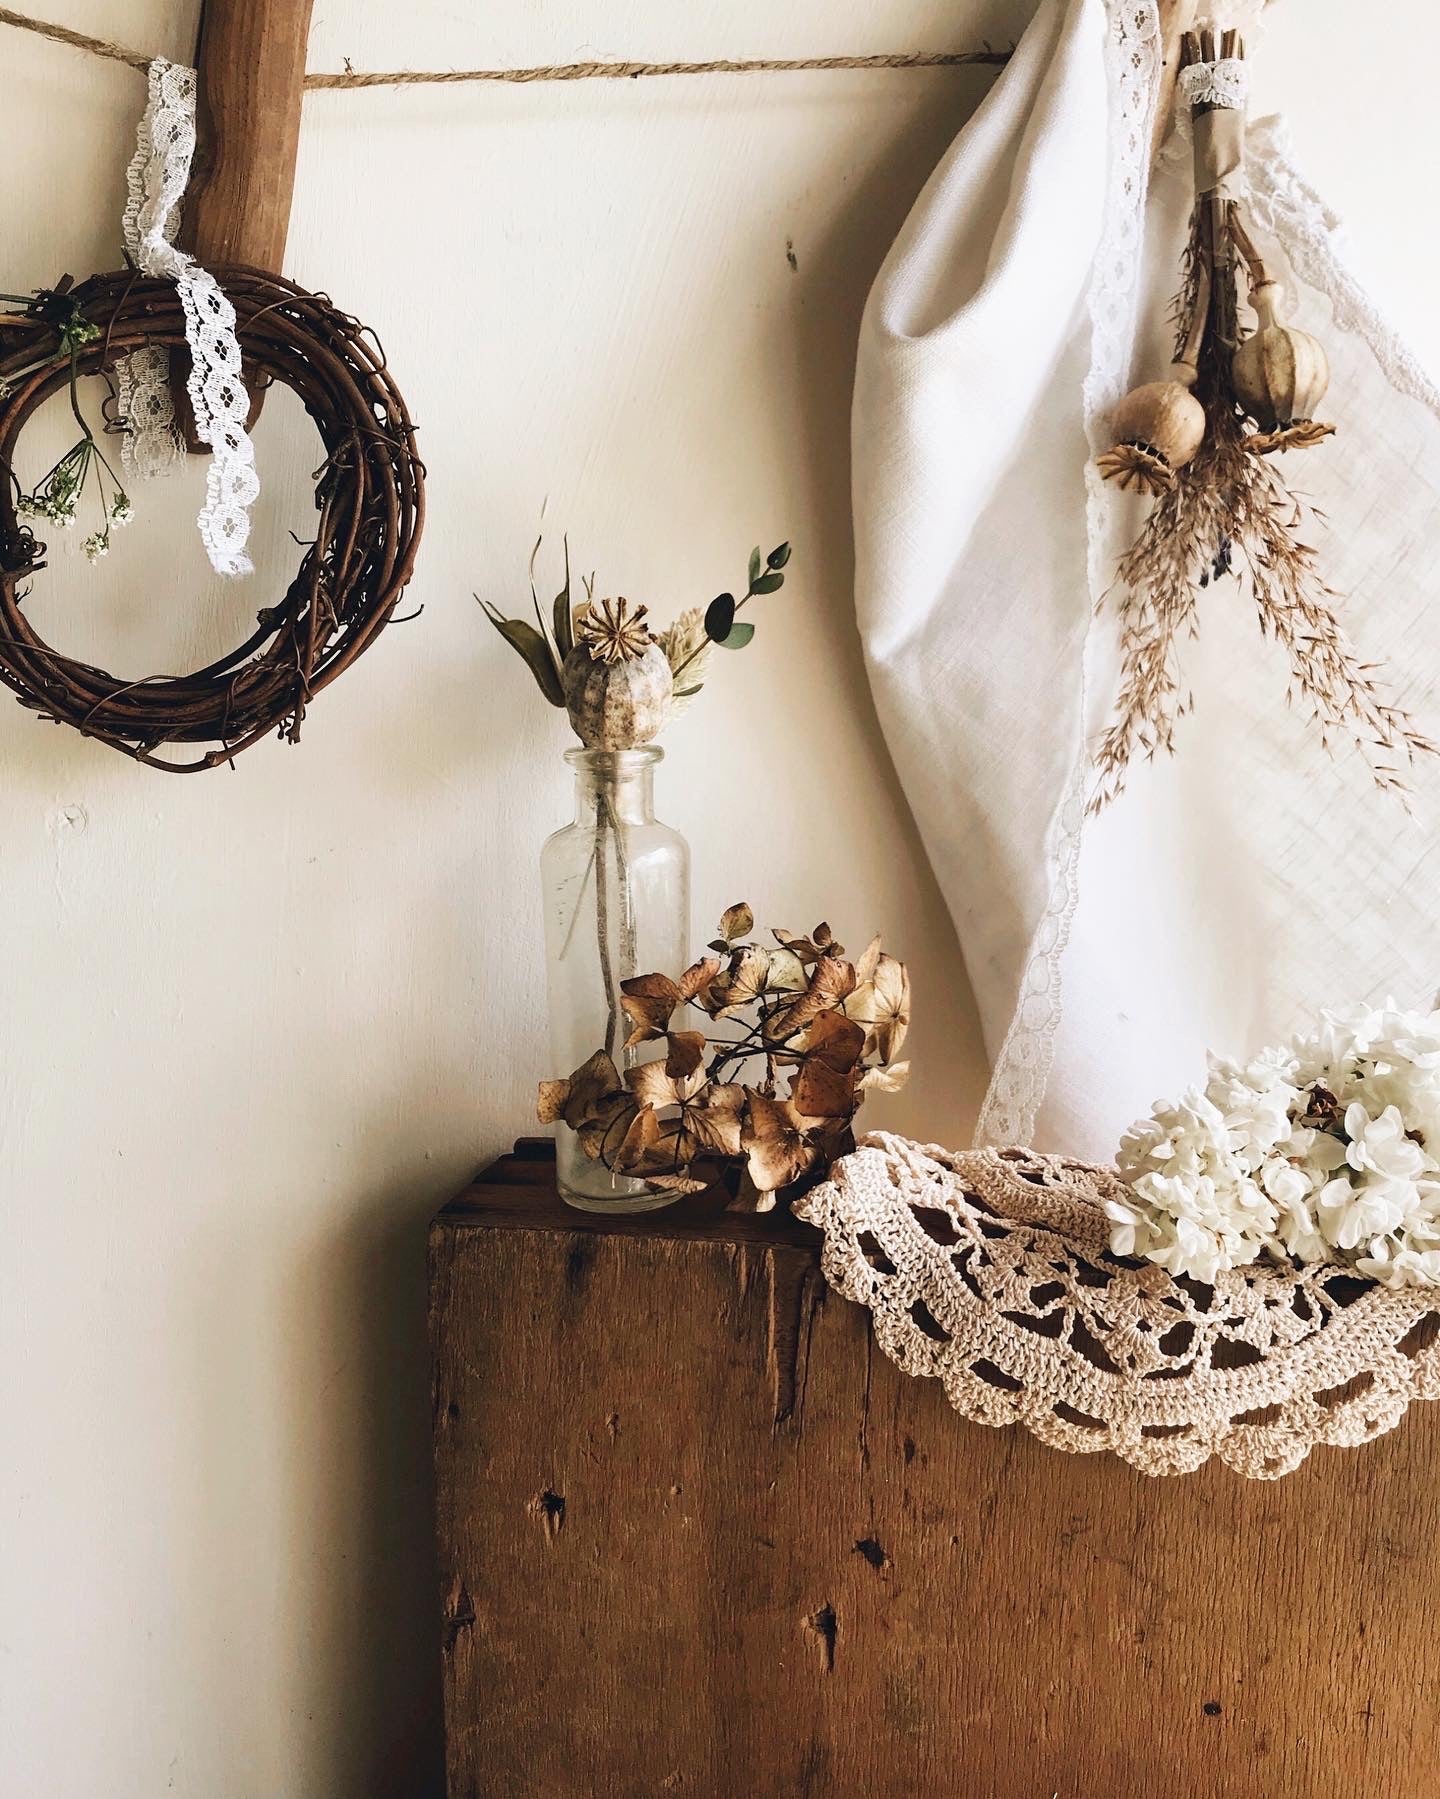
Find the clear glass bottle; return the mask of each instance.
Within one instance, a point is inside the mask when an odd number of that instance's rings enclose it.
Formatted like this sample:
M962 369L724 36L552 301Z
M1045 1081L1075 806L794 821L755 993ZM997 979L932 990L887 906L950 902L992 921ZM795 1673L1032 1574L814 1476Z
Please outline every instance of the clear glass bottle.
M571 1074L599 1049L606 1049L620 1071L657 1053L653 1043L629 1052L623 1048L629 1027L619 1004L622 980L653 971L679 975L690 959L689 847L681 835L655 818L653 807L653 770L664 754L657 745L615 751L574 748L565 753L575 772L575 818L546 841L541 853L552 1066L555 1077ZM639 1212L671 1204L677 1195L636 1178L618 1175L585 1155L574 1132L562 1123L555 1128L559 1192L571 1205L594 1211Z

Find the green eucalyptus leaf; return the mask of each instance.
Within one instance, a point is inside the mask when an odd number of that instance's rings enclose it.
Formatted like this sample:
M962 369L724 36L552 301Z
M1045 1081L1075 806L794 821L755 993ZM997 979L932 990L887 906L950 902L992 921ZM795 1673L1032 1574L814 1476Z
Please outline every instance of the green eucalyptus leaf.
M707 637L714 642L722 642L731 629L735 619L736 603L734 595L727 592L716 597L707 608L704 620L704 626Z
M755 627L750 623L743 621L734 622L725 638L716 639L717 646L733 650L745 647L754 636Z
M791 554L791 546L788 541L771 551L767 559L767 565L773 570L783 569L787 564Z
M784 575L778 571L763 576L752 584L752 592L756 595L762 595L774 592L784 585Z
M557 707L563 707L565 703L560 681L550 646L540 631L523 620L503 618L492 606L484 605L486 615L502 637L525 661L547 702Z
M749 563L749 580L752 587L762 567L762 553L757 545L751 552Z

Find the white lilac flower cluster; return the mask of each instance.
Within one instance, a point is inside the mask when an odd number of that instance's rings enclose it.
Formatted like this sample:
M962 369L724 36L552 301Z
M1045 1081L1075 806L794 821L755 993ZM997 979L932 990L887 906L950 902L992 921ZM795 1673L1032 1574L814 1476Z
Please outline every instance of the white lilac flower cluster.
M1145 1257L1176 1273L1209 1283L1218 1272L1251 1263L1260 1257L1345 1264L1388 1287L1440 1286L1440 1014L1400 1012L1390 1001L1383 1010L1324 1016L1318 1032L1266 1050L1245 1066L1212 1057L1207 1083L1134 1125L1122 1140L1116 1162L1131 1199L1106 1204L1115 1255Z

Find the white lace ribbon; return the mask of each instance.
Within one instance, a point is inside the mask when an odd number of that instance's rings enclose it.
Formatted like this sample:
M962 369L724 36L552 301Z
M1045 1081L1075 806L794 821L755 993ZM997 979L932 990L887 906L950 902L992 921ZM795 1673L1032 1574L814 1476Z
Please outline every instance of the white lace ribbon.
M245 547L250 529L249 508L260 492L253 447L246 429L250 401L242 377L234 308L211 274L173 244L196 143L196 71L157 58L148 65L148 105L137 129L137 148L128 169L124 232L126 251L143 274L174 280L181 301L191 359L187 388L198 438L212 450L205 503L196 522L212 566L220 574L236 576L253 572ZM168 351L152 345L124 359L118 370L119 406L128 426L122 453L126 465L142 477L166 472L183 452L170 397Z
M1178 81L1181 94L1186 105L1191 108L1202 104L1226 110L1245 110L1249 89L1248 64L1241 58L1227 57L1211 62L1198 62L1188 65L1179 72Z

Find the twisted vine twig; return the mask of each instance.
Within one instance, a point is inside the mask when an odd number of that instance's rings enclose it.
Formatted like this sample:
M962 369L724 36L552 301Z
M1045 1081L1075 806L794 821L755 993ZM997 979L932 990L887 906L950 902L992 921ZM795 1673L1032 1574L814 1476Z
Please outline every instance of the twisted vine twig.
M15 444L25 424L44 401L71 381L71 367L54 324L34 315L0 318L0 386L9 374L15 385L0 401L0 678L26 706L153 767L183 773L218 766L273 732L296 742L310 699L362 654L390 618L411 574L424 518L424 469L416 451L414 425L379 348L358 322L327 300L278 277L243 267L216 271L236 309L238 334L252 390L277 382L297 392L320 433L327 454L316 478L317 532L285 594L258 612L256 628L238 648L195 673L123 681L49 647L22 610L32 577L44 568L45 547L16 516ZM104 374L120 357L151 344L185 355L185 321L175 285L124 271L93 277L66 295L102 333L76 360L80 374ZM160 753L167 745L211 745L202 755L181 762Z

